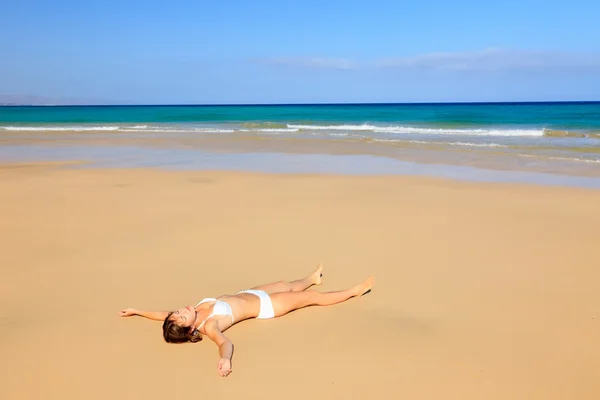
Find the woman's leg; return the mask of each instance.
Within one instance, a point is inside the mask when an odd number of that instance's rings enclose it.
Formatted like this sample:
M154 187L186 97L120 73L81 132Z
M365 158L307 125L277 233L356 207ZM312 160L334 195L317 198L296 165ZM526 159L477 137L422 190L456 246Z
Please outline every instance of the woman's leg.
M301 292L285 292L275 293L270 296L273 305L275 317L279 317L297 309L315 305L322 306L327 306L337 304L345 301L349 299L363 294L369 291L374 286L374 278L371 277L360 284L352 288L340 291L332 292L305 291Z
M306 277L302 279L289 282L281 281L272 283L251 288L251 289L256 290L262 290L269 294L284 292L300 292L305 290L313 285L320 285L321 281L322 265L319 263L317 267L313 273Z

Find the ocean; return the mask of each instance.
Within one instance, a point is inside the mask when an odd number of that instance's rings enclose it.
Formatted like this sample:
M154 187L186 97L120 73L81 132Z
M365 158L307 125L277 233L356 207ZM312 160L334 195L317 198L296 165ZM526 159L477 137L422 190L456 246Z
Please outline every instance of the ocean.
M341 104L319 105L252 105L94 106L0 106L0 145L23 144L23 141L43 137L46 145L77 140L78 145L111 138L122 144L143 146L150 145L224 152L256 152L326 154L362 154L389 157L412 162L473 166L488 169L519 170L574 175L600 175L600 102L557 102L553 103L463 103L441 104Z

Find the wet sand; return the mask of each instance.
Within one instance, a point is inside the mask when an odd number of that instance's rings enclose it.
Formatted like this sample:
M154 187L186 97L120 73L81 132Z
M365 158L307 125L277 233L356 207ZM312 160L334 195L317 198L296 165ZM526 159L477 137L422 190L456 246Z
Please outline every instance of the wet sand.
M424 165L467 166L496 171L530 172L579 177L600 177L599 146L555 148L547 144L488 147L483 144L478 147L470 147L461 142L443 142L427 137L422 140L384 140L320 137L289 135L259 135L255 133L211 134L192 132L146 132L142 133L122 132L59 132L47 131L25 132L0 132L0 146L25 148L43 146L49 149L66 150L85 147L94 148L99 147L153 149L165 150L206 151L218 154L247 154L251 153L301 155L365 155L417 163ZM567 156L568 151L576 151L577 157ZM10 161L3 158L0 151L0 163Z
M423 177L254 174L238 172L170 172L153 169L63 169L57 164L33 163L0 167L0 394L5 399L214 398L433 399L595 399L599 398L600 276L598 242L600 190L450 181ZM167 310L274 280L299 278L311 272L319 260L325 267L321 290L337 290L354 285L373 273L378 283L372 293L337 306L301 310L278 319L245 321L225 332L235 345L232 376L223 379L217 375L218 348L208 340L195 344L172 345L162 342L160 323L137 318L121 319L116 315L122 307Z

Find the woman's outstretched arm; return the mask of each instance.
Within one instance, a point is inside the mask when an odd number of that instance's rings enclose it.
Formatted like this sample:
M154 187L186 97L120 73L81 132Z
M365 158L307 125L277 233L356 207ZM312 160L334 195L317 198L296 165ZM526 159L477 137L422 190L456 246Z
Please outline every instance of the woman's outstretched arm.
M216 321L211 321L205 325L205 330L208 337L218 346L220 358L217 367L219 375L226 378L232 371L231 361L233 354L233 344L220 330Z
M162 311L144 311L130 308L119 311L119 315L122 317L139 316L149 319L159 321L164 321L167 317L169 313Z

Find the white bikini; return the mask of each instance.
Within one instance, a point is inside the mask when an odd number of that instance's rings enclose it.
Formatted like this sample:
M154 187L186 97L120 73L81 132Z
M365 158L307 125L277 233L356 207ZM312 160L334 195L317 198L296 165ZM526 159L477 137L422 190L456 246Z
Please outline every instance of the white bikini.
M200 325L195 329L201 329L201 328L207 320L213 316L218 315L220 316L227 315L231 316L232 324L234 323L234 319L232 310L230 305L224 301L218 300L214 298L203 298L195 307L205 302L209 302L214 301L215 303L212 311L210 315L205 318Z
M238 293L249 293L258 296L260 300L260 308L259 315L255 318L260 319L267 319L275 317L271 299L267 293L261 290L243 290ZM207 302L215 302L211 314L205 318L202 322L196 329L201 329L205 322L210 318L214 316L222 316L227 315L231 316L232 324L234 323L233 313L230 305L224 301L218 300L215 298L205 298L196 304L196 307L201 304Z
M260 308L259 315L255 318L260 319L267 319L274 318L275 315L273 305L269 295L265 291L259 290L243 290L238 293L249 293L258 296L260 300Z

